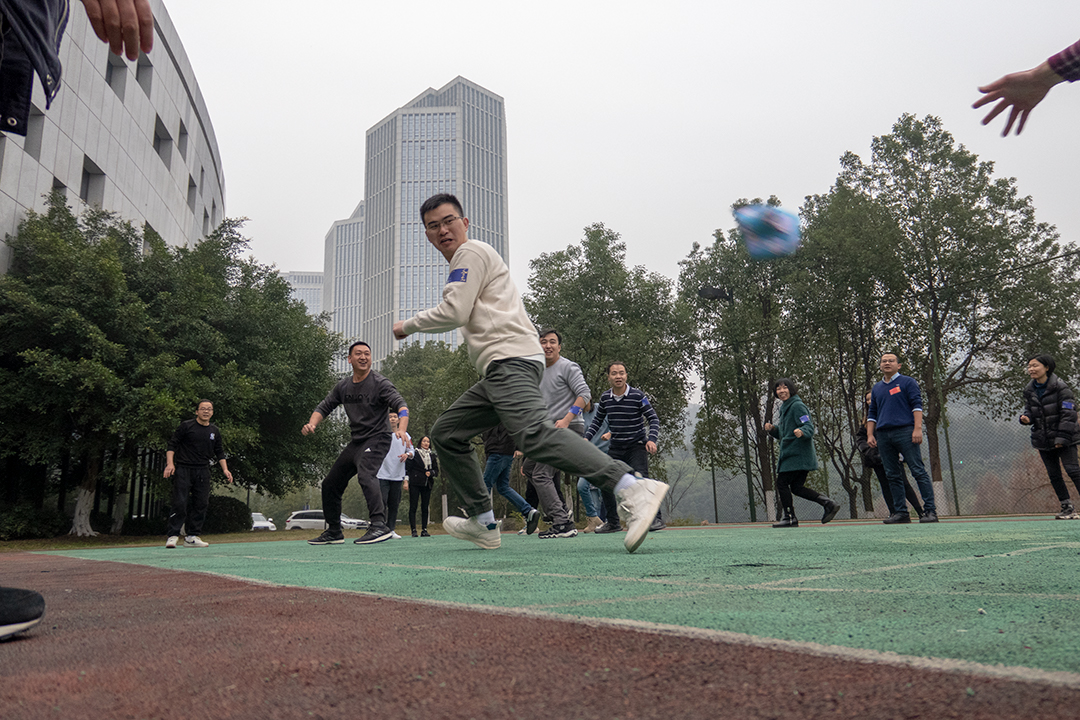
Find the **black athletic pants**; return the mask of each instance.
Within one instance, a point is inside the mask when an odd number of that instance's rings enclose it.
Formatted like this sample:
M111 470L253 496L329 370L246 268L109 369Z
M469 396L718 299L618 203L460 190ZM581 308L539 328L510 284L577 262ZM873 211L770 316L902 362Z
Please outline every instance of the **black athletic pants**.
M197 535L201 533L207 510L210 491L210 471L208 466L176 465L173 477L172 510L167 523L167 536L179 536L182 527L186 526L186 535Z
M354 440L343 449L322 484L322 501L325 520L329 530L341 532L340 514L343 494L353 476L357 477L368 507L371 525L385 524L385 508L376 474L391 445L391 433L381 433L366 439Z

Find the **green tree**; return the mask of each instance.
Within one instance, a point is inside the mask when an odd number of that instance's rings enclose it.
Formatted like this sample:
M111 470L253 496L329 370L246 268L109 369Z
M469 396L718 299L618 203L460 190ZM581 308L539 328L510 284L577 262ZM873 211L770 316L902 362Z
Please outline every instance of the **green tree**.
M660 449L664 453L681 446L692 366L688 362L686 348L689 314L675 298L672 280L639 266L626 266L626 249L618 234L598 222L586 228L581 242L560 251L542 254L530 262L529 290L523 297L527 310L538 329L554 328L562 335L562 354L579 364L596 400L609 386L605 372L609 363L616 360L626 363L630 383L647 393L661 421Z
M886 213L893 226L877 242L883 256L895 256L899 261L885 265L902 279L880 284L893 292L883 299L878 328L879 352L897 349L903 356L905 373L914 376L922 385L930 469L935 481L942 478L938 431L944 419L944 405L953 394L965 397L998 415L1014 404L1016 389L1022 382L1020 365L1027 352L1047 349L1062 358L1065 368L1071 364L1077 332L1076 301L1080 280L1075 264L1052 261L1063 253L1055 228L1037 221L1031 196L1020 196L1015 178L994 177L993 163L984 162L953 139L938 118L903 115L889 134L872 139L870 162L864 163L852 152L844 155L837 185L870 200Z
M44 214L29 213L17 236L8 240L14 258L10 272L0 278L0 406L6 419L0 424L0 452L29 463L80 467L80 489L72 532L91 535L88 514L104 468L108 484L128 468L137 448L162 448L178 422L191 414L199 397L213 398L237 478L273 493L296 484L299 470L324 463L331 442L300 443L298 429L332 381L328 361L341 342L288 297L288 289L272 270L240 257L247 244L238 232L240 221L227 221L209 238L194 249L169 249L154 232L141 233L111 214L90 209L77 219L58 194L53 195Z

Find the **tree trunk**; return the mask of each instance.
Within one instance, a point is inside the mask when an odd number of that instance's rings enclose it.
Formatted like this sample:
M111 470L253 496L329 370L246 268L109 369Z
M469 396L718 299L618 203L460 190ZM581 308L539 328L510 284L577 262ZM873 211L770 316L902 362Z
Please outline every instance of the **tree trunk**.
M94 537L99 534L92 529L90 522L90 515L96 493L97 482L100 465L100 458L97 453L91 452L88 459L86 473L84 480L80 486L71 530L69 534L81 537Z
M115 535L121 534L129 503L129 492L119 492L116 495L112 511L112 524L110 530L110 534Z

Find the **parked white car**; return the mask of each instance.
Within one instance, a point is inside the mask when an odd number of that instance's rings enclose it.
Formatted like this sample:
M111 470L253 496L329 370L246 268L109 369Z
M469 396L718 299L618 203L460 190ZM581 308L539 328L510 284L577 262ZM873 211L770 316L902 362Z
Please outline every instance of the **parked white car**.
M252 512L252 531L266 530L267 531L276 531L276 526L273 522L273 518L266 518L263 514Z
M308 510L296 511L290 514L285 526L287 530L297 529L322 530L327 528L323 510ZM352 530L363 529L369 527L369 522L365 520L354 519L342 513L341 518L342 528Z

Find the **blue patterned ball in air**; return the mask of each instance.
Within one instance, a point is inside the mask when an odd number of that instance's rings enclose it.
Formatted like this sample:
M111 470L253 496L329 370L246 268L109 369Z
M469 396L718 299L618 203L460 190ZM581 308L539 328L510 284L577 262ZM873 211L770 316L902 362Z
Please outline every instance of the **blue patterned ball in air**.
M757 260L768 260L790 255L796 252L801 243L799 220L795 214L779 207L764 205L748 205L735 210L734 215L742 235L746 247L751 257Z

